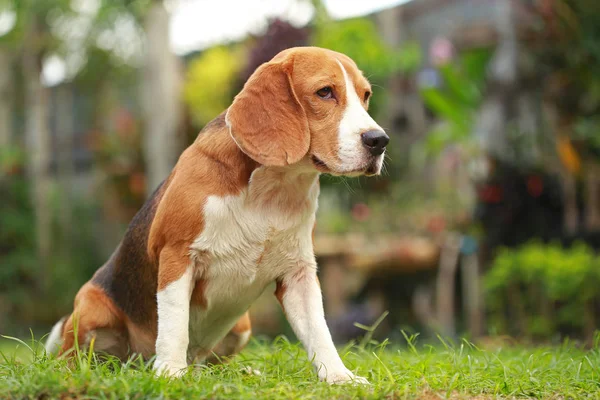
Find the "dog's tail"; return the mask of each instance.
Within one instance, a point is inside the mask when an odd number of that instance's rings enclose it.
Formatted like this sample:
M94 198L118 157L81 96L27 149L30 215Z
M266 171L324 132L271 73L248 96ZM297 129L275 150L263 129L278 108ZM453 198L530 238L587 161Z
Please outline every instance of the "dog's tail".
M57 354L62 344L62 337L64 324L69 317L65 316L56 323L53 327L46 341L45 345L45 349L47 354Z

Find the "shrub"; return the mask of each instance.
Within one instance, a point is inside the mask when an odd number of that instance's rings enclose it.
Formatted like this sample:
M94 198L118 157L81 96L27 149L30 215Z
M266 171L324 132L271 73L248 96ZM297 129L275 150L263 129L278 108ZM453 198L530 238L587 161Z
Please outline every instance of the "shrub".
M549 245L533 242L516 249L502 249L485 277L486 300L492 326L499 333L511 333L533 338L550 338L558 334L584 333L586 337L592 334L595 325L596 303L598 299L597 288L600 283L600 257L585 244L579 243L569 248L564 248L556 244Z

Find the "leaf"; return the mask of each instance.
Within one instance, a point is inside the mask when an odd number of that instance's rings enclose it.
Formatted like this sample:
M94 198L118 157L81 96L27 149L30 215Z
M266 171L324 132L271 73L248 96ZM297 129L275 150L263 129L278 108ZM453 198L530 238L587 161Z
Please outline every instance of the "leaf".
M426 105L439 116L450 121L458 126L463 127L467 130L468 128L467 124L466 111L452 96L442 92L440 90L433 88L428 88L421 91L421 95Z
M477 87L482 88L485 83L487 68L492 57L492 52L488 49L481 49L467 52L462 55L459 62L466 78Z
M443 77L447 87L447 91L449 92L456 102L460 102L465 107L476 107L482 99L481 92L475 83L467 77L466 77L455 67L450 64L440 67L440 72Z

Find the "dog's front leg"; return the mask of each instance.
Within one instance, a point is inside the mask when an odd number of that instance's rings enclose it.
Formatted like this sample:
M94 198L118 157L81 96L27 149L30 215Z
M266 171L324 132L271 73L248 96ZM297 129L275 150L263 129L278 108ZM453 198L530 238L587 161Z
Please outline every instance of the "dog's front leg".
M345 367L335 347L324 317L324 312L321 291L316 274L316 265L307 265L301 267L300 271L296 270L278 280L276 294L295 333L306 349L309 358L317 370L319 379L331 383L341 383L352 382L364 384L369 384L366 379L355 375Z
M158 333L156 343L156 360L153 367L158 374L165 374L169 376L181 376L187 368L187 353L189 341L189 319L190 301L194 277L193 268L190 264L190 260L179 252L171 249L163 249L160 255L157 298L158 324Z

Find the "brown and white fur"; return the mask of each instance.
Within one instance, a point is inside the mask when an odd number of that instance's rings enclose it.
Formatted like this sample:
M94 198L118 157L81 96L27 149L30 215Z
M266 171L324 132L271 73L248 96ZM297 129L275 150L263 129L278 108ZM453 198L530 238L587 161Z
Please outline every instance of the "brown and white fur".
M324 49L306 47L286 50L257 69L226 111L206 126L191 146L184 151L170 175L148 200L132 221L122 241L112 256L80 290L75 299L73 313L55 326L47 343L47 349L65 353L77 343L85 347L95 337L94 348L125 359L133 354L156 358L154 366L158 374L179 375L191 363L203 362L215 352L221 356L235 354L248 342L251 330L248 308L272 281L277 283L276 294L294 331L307 350L321 380L333 383L351 381L366 382L345 367L336 350L325 321L312 240L319 189L319 173L343 175L380 174L388 137L367 112L371 87L353 61L345 55ZM366 142L365 134L377 137Z

